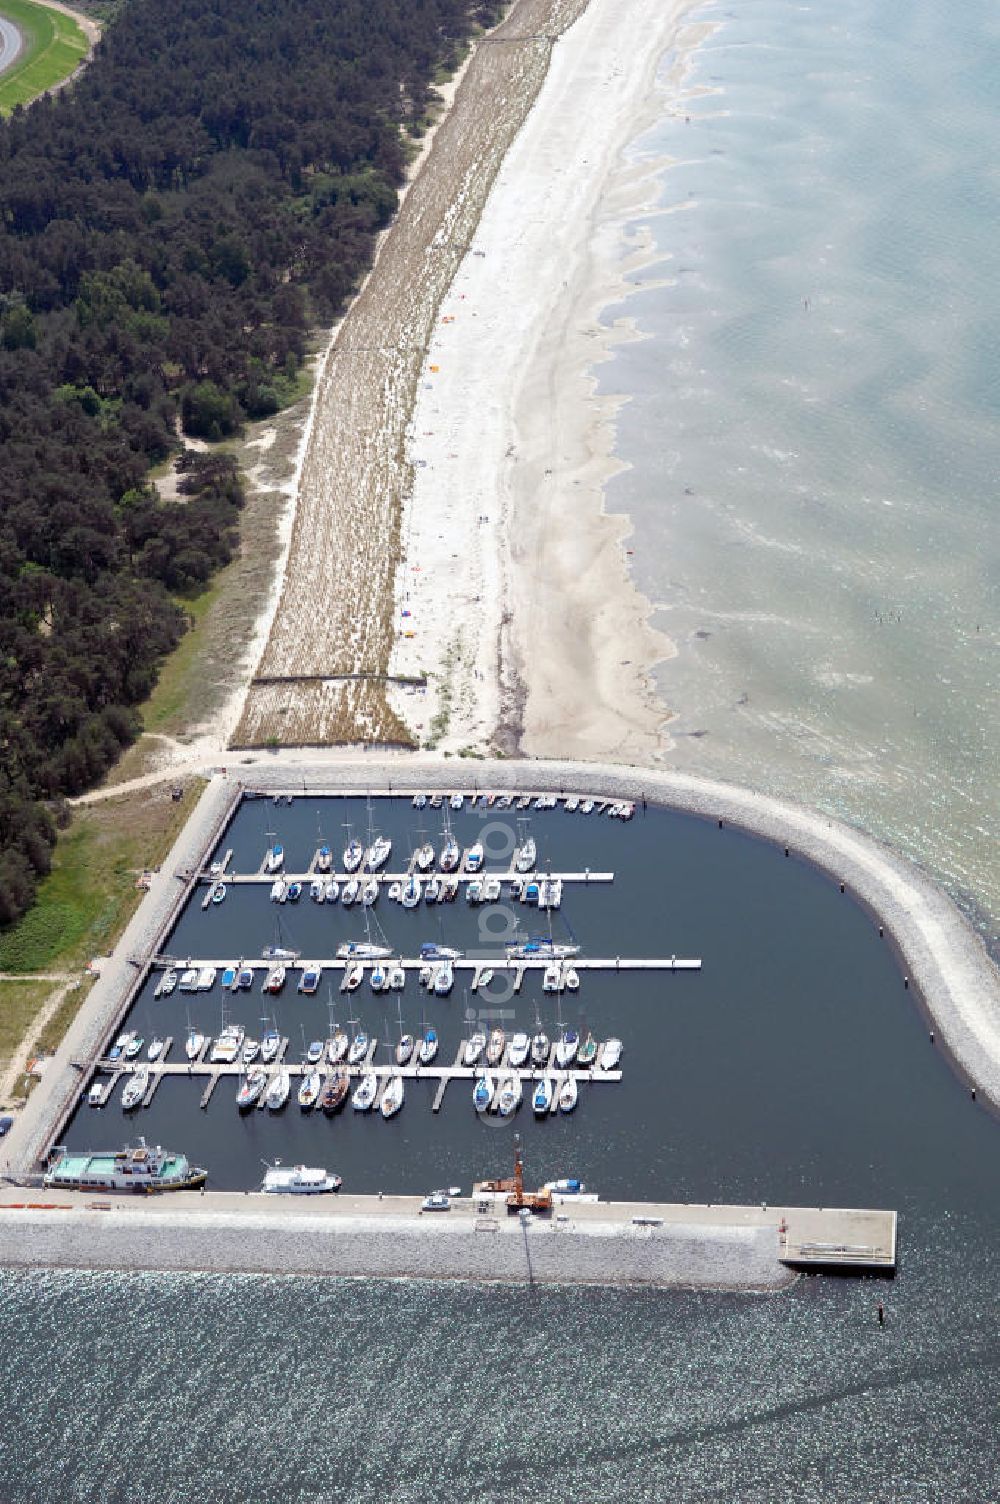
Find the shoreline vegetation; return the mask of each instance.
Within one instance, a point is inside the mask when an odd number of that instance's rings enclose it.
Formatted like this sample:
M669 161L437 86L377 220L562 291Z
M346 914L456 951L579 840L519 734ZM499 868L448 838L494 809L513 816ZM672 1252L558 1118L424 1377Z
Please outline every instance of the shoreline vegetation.
M137 711L186 626L179 600L195 596L235 552L244 497L234 460L224 454L185 449L177 499L164 501L149 474L177 451L179 429L202 445L235 435L244 420L271 416L298 395L310 328L335 316L352 294L393 211L415 137L425 130L435 77L458 64L472 32L495 18L493 1L428 0L417 16L402 0L357 0L331 10L319 0L293 0L277 21L269 4L220 0L210 34L197 0L178 0L167 29L153 0L136 0L115 15L90 66L71 89L0 122L0 491L3 497L0 707L4 781L0 799L0 924L24 914L49 863L62 800L94 785L139 733Z

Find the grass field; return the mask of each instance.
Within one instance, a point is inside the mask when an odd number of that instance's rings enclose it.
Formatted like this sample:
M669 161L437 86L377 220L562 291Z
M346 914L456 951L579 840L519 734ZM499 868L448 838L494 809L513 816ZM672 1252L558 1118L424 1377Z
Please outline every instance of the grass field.
M168 785L77 808L69 829L59 835L49 876L40 884L37 902L23 919L0 934L0 972L80 971L93 956L109 952L143 895L136 887L136 878L143 870L158 866L166 856L203 787L201 779L185 780L184 798L174 803Z
M90 45L79 25L68 16L27 0L0 0L0 14L18 27L24 37L24 47L14 65L0 76L0 114L9 114L17 104L26 104L68 77L87 55Z

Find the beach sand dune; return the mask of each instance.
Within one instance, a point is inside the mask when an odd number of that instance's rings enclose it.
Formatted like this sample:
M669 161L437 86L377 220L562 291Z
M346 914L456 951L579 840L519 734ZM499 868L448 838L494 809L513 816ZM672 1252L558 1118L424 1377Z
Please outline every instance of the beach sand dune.
M388 702L386 687L397 617L396 584L400 556L400 518L411 478L404 437L438 309L468 246L492 182L544 79L555 39L577 18L586 0L517 0L504 24L478 43L451 108L379 251L373 270L341 324L322 369L301 474L287 562L270 633L233 737L234 746L349 742L410 743L413 734Z

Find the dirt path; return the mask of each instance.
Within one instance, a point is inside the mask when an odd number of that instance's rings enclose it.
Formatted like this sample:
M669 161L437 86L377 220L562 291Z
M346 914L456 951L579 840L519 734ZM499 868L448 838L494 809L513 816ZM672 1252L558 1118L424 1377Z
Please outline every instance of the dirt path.
M233 737L233 747L351 743L408 744L411 734L388 704L386 680L393 643L401 513L412 480L405 456L405 438L429 341L441 302L462 259L504 156L526 117L544 79L554 42L586 7L586 0L517 0L504 24L477 45L455 99L381 249L366 284L343 320L321 376L309 445L304 458L288 560L271 632Z

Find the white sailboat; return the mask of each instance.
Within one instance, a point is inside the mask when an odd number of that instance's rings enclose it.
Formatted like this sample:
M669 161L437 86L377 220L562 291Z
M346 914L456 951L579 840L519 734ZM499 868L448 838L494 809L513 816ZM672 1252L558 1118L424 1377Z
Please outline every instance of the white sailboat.
M562 1113L571 1113L576 1107L578 1099L578 1089L576 1076L571 1074L566 1077L559 1088L559 1108Z
M404 1095L404 1082L401 1075L396 1074L391 1076L387 1082L381 1098L380 1109L384 1119L388 1119L397 1114L403 1105Z
M266 1105L269 1110L275 1112L280 1111L287 1103L291 1087L291 1078L287 1069L281 1067L272 1077L265 1096Z

